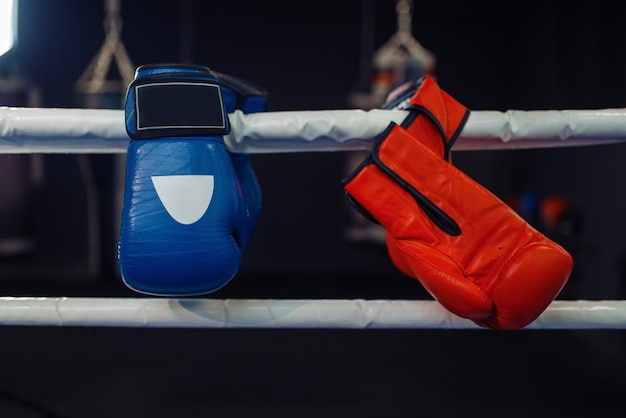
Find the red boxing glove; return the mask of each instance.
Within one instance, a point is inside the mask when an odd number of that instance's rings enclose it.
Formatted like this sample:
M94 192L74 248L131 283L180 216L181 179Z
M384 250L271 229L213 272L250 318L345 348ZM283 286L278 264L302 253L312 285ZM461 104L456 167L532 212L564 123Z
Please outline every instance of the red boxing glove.
M470 115L470 110L440 88L434 77L430 75L426 75L413 80L405 82L391 91L381 107L388 110L409 110L409 115L402 121L401 126L406 129L408 133L419 136L421 143L433 152L447 161L451 161L451 149L461 132ZM387 231L387 249L394 264L405 274L412 276L411 268L407 265L399 254L395 241Z
M502 201L422 143L429 141L417 132L410 133L393 122L374 144L370 155L343 184L349 200L365 215L382 225L387 231L389 253L395 265L406 274L419 280L426 290L448 310L486 328L508 330L523 328L537 318L557 296L569 278L573 267L573 259L564 249L538 232Z

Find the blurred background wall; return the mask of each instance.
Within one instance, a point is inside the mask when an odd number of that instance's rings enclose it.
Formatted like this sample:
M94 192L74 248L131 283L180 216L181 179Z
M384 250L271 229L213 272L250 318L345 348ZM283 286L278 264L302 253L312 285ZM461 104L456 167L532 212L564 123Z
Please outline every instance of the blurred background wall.
M623 330L575 330L496 332L468 330L214 329L184 329L2 326L0 353L0 416L5 417L303 417L456 417L471 414L486 417L622 417L626 342ZM270 91L269 111L352 108L354 93L370 88L371 55L397 31L395 0L277 1L128 0L120 2L121 40L133 65L167 62L192 62L253 81ZM532 1L509 3L494 1L415 1L411 32L436 58L435 73L441 87L472 110L596 109L622 107L626 102L626 2ZM252 159L263 190L263 214L237 277L210 297L397 298L429 298L418 283L399 274L389 261L384 247L377 242L347 240L345 231L355 219L339 186L346 173L346 152L252 155ZM0 289L3 296L137 296L122 286L115 264L116 202L120 187L119 160L112 156L52 155L0 159L0 209L6 209L4 236L22 236L35 245L0 257ZM561 298L604 299L624 298L626 234L624 186L626 143L593 147L528 150L453 152L453 162L508 203L564 197L569 209L561 218L563 228L548 228L535 213L527 214L534 224L573 253L576 268ZM4 80L19 73L28 94L21 97L29 105L70 108L88 105L76 86L105 42L105 2L98 0L21 0L19 8L19 44L0 60L0 74ZM20 98L13 92L3 100ZM103 99L98 106L114 105Z

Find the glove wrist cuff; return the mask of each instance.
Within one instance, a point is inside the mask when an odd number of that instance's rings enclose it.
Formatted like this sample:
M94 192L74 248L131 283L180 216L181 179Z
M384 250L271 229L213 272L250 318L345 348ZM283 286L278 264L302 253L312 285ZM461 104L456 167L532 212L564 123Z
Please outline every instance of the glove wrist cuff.
M136 78L127 89L125 112L126 129L129 136L134 139L145 139L169 137L202 136L220 136L228 134L230 130L220 84L207 67L176 65L169 66L159 65L140 67L136 73Z

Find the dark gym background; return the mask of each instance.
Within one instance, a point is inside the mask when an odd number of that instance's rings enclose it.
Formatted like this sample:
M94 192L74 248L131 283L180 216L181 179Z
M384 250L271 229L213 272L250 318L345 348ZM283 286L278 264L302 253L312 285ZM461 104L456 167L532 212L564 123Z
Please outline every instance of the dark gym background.
M227 330L1 327L0 417L383 417L484 415L489 417L624 416L621 393L626 389L626 343L624 331L604 330L573 331L317 330ZM241 0L237 2L138 0L121 2L122 40L133 63L193 62L255 82L270 91L269 111L350 108L347 98L360 82L363 42L375 50L396 31L395 0L358 0L301 2ZM503 7L502 2L415 2L413 35L437 57L436 73L441 87L472 110L599 109L626 105L626 4L611 2L520 2ZM349 220L349 211L340 186L346 160L342 152L252 155L263 193L263 212L240 271L229 285L208 297L367 298L429 299L418 283L399 274L390 263L383 246L348 242L342 232ZM626 144L537 150L455 152L454 163L502 198L528 191L565 197L581 221L573 234L546 231L574 255L575 270L560 299L624 299L626 234L624 186ZM122 286L114 266L113 216L102 212L103 250L101 268L93 275L86 263L86 198L76 154L43 156L44 181L32 191L32 228L37 250L22 256L0 258L0 287L3 296L103 296L140 297ZM20 38L16 50L0 60L18 61L30 82L40 90L42 107L77 107L74 84L104 41L104 2L73 0L23 0L20 4ZM92 158L93 166L106 180L110 161L105 156ZM112 185L104 183L103 197Z

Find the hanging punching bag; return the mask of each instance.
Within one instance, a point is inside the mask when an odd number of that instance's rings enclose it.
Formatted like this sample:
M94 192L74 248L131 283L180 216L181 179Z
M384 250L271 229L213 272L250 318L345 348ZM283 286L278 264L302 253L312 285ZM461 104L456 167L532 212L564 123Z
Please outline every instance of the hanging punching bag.
M408 81L416 79L425 74L433 74L435 69L435 56L418 42L412 34L413 0L396 0L397 31L389 40L378 49L374 55L372 62L374 69L373 73L371 99L371 108L380 108L391 90Z
M79 167L87 198L88 247L89 268L92 274L117 279L119 275L117 260L117 246L123 194L125 154L91 154L77 156ZM104 26L106 35L103 45L76 82L75 87L75 99L77 107L99 109L123 109L127 87L133 79L135 67L129 58L121 38L120 0L105 0L105 13ZM116 71L111 70L114 62L117 66Z

